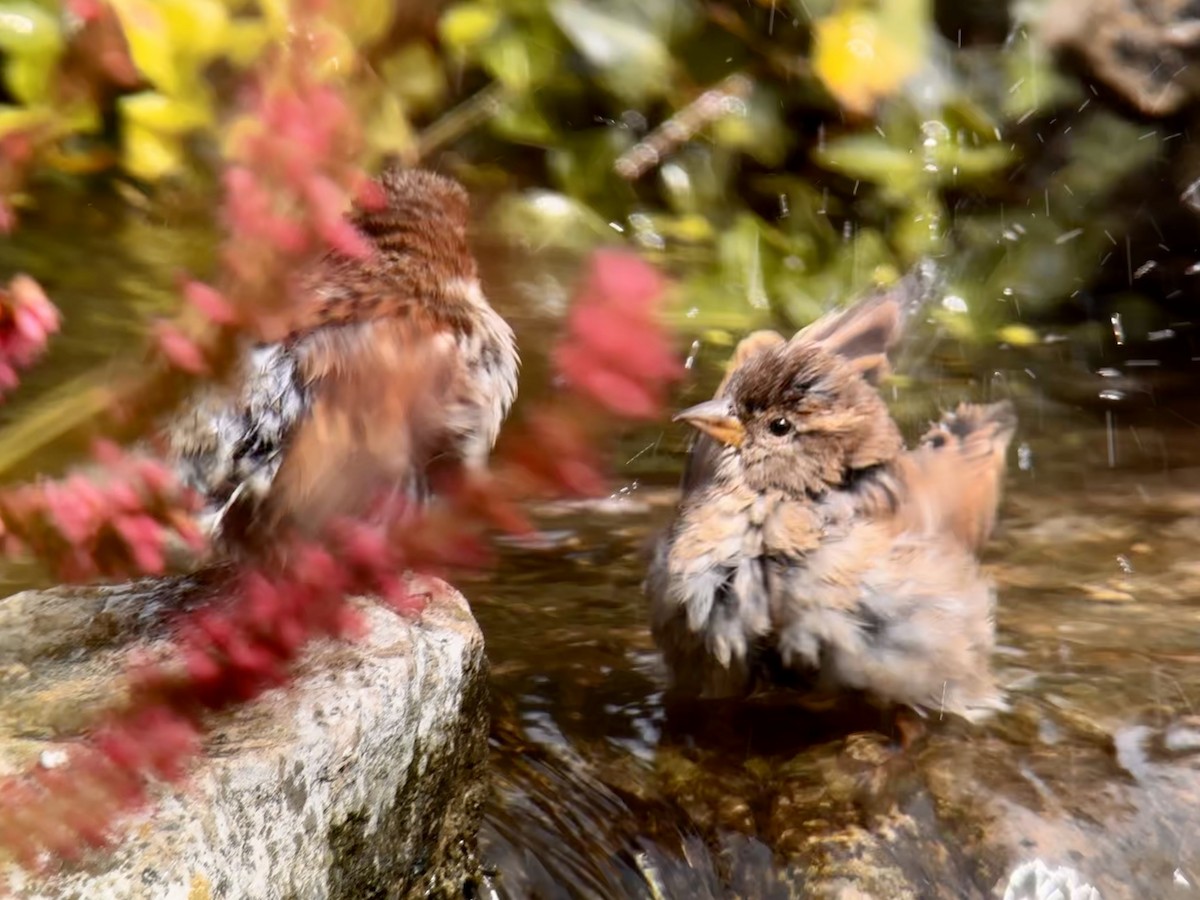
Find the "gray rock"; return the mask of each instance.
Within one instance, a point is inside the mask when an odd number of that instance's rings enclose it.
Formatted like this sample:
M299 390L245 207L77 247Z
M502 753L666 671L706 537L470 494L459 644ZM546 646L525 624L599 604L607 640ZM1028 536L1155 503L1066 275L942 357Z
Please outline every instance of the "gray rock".
M486 667L482 637L463 596L440 582L429 582L430 605L415 622L367 601L361 601L370 634L356 642L321 642L303 658L297 682L232 714L216 717L202 756L183 785L158 790L153 806L123 822L121 841L112 852L90 852L81 863L34 877L0 862L0 894L23 898L180 898L395 898L411 896L462 896L465 883L478 877L474 848L485 792L487 726ZM0 772L20 771L31 764L68 765L78 732L104 707L119 701L125 656L133 643L154 650L173 611L200 603L213 592L212 579L149 580L115 587L28 592L0 601Z

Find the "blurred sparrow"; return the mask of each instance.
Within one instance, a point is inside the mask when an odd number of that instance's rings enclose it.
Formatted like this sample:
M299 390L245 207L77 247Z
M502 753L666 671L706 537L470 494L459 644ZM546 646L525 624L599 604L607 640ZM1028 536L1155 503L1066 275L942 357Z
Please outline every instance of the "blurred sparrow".
M485 300L467 241L469 198L460 184L431 172L393 169L381 176L386 202L379 211L355 210L350 221L372 242L375 253L365 261L331 253L303 277L306 301L279 342L246 346L234 383L209 389L168 432L169 453L185 480L207 500L205 524L217 540L234 545L270 536L281 524L314 532L333 515L363 516L382 493L418 501L425 495L430 464L484 468L502 422L515 399L519 361L512 330Z
M906 451L899 431L874 385L888 369L887 351L900 335L904 282L896 291L874 296L839 314L828 315L787 340L772 332L757 332L740 343L716 397L676 416L702 432L692 450L677 518L659 543L646 583L652 606L652 630L680 693L705 697L735 697L764 686L794 684L863 692L882 702L967 715L1003 705L988 668L994 637L992 589L979 570L976 554L992 532L1015 415L1009 403L961 406L932 427L915 450Z

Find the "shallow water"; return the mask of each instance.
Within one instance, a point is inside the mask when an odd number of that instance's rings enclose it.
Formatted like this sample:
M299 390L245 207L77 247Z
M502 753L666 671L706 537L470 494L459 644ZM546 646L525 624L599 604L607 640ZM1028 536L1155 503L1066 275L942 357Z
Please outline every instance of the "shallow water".
M1019 402L1022 420L1002 515L985 560L999 588L997 671L1014 709L979 727L933 720L916 744L901 751L891 722L868 710L836 706L814 712L786 699L732 708L666 709L663 700L665 677L650 641L640 586L646 542L669 515L680 454L662 450L683 440L670 426L633 483L609 504L542 516L549 549L508 549L492 577L466 588L486 635L493 668L495 794L484 833L486 858L496 869L492 890L500 897L999 896L1012 869L1031 858L1073 867L1105 897L1190 896L1200 872L1200 739L1200 462L1194 425L1163 427L1174 415L1095 417L1027 396ZM638 436L644 444L657 441L661 429Z
M1107 898L1190 896L1200 876L1200 484L1199 416L1185 408L1083 413L1044 399L1020 362L999 360L1004 376L955 381L917 377L921 390L898 394L896 407L910 435L938 408L966 399L1014 395L1022 413L1000 525L985 558L999 588L997 669L1014 708L981 727L935 720L909 749L899 749L892 723L871 710L843 707L813 709L789 700L684 710L663 705L664 674L649 637L640 583L647 544L669 517L687 435L665 422L625 435L615 466L614 497L598 503L540 508L541 542L504 545L496 571L460 582L485 632L492 666L494 791L483 833L483 855L493 874L484 894L505 898L799 896L998 897L1012 869L1031 858L1074 867ZM209 259L211 236L200 223L162 230L162 217L83 199L36 215L5 253L6 269L30 269L67 312L66 331L3 416L11 422L87 367L136 347L135 315L165 307L175 273ZM490 290L521 333L526 403L544 382L544 349L562 309L574 261L541 259L535 269L497 257L485 267ZM677 403L692 402L710 387L728 347L706 345ZM29 466L52 470L71 455L70 448L40 454ZM30 576L24 570L7 573L14 588ZM65 249L54 238L65 227L74 237Z

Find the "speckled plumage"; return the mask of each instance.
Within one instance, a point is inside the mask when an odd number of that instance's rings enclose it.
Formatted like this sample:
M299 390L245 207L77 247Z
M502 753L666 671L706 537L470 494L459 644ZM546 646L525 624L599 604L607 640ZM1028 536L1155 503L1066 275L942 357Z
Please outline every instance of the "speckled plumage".
M331 253L304 275L302 284L307 301L284 326L282 340L245 347L234 382L206 390L168 430L170 456L185 480L205 497L207 526L228 544L271 532L283 523L312 531L334 514L361 515L384 488L420 497L430 461L482 468L516 395L519 362L512 330L484 298L467 240L469 198L458 183L427 171L391 169L381 177L387 204L379 211L355 210L351 220L373 243L375 253L365 261Z
M652 630L680 692L707 697L740 696L765 683L802 683L862 691L884 702L967 715L1001 705L988 665L993 645L993 590L980 571L975 555L992 530L1015 417L1009 404L962 405L930 430L919 446L909 452L875 387L904 318L896 298L882 294L813 324L790 340L766 331L743 340L714 399L679 416L704 431L692 450L677 518L656 548L646 585L652 608Z

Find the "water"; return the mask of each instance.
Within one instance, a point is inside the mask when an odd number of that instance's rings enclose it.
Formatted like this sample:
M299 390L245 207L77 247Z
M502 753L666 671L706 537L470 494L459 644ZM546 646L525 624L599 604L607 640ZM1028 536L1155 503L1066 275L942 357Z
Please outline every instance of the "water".
M579 510L542 519L556 542L550 551L509 550L488 580L465 586L485 633L493 666L495 794L484 832L486 857L497 869L493 890L501 897L847 896L990 897L1019 863L1034 858L1074 867L1106 897L1187 896L1200 871L1200 617L1200 475L1193 427L1167 431L1117 422L1118 469L1109 468L1106 430L1096 418L1033 402L1021 404L1032 472L1012 468L998 532L985 558L999 589L997 671L1014 709L979 729L955 721L931 722L924 739L901 751L890 723L868 710L835 707L816 711L788 702L683 712L663 708L664 674L650 642L639 584L646 540L669 513L678 455L660 453L661 476L604 512Z
M869 709L802 704L792 699L688 709L664 705L665 674L650 640L640 586L648 544L670 515L687 435L665 421L623 436L614 472L616 500L584 505L548 505L537 510L542 542L501 547L499 566L485 576L461 580L487 638L492 668L492 799L482 833L484 858L494 874L484 893L505 898L727 897L994 897L1016 865L1034 858L1075 868L1106 897L1189 897L1200 877L1200 506L1199 415L1182 405L1140 411L1099 399L1092 380L1076 378L1071 390L1094 401L1087 413L1045 397L1041 386L1067 383L1050 367L1025 375L1025 360L1000 358L948 367L968 377L920 378L921 390L898 392L895 407L911 435L937 410L965 397L1015 396L1022 417L998 531L985 557L999 590L997 671L1014 709L977 729L951 720L930 722L923 738L901 750L891 721ZM177 271L202 267L212 250L211 232L190 219L163 230L161 216L90 198L39 213L6 251L5 269L30 269L67 313L65 334L4 413L11 422L44 401L61 382L137 346L136 316L167 307ZM526 359L523 402L532 402L546 381L545 356L575 264L572 259L513 260L485 249L485 280L520 334ZM712 386L723 350L705 343L676 403L691 403ZM55 469L76 451L59 448L30 461L30 467ZM13 588L30 574L8 573Z

